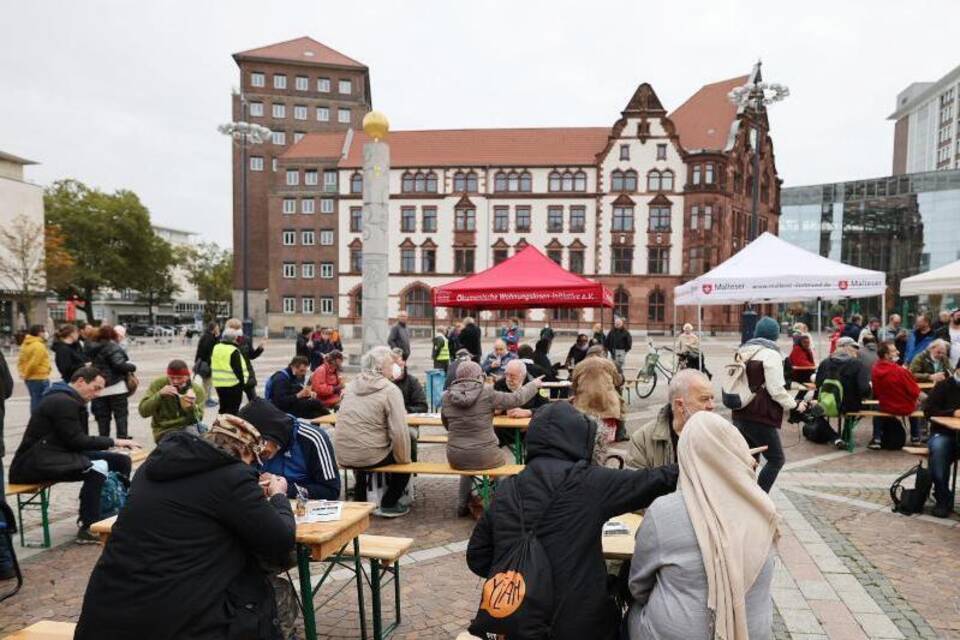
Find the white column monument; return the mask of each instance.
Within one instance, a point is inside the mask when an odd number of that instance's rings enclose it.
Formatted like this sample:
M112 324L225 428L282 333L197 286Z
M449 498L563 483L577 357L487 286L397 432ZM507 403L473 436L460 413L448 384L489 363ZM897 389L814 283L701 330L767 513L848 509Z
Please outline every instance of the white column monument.
M388 263L389 221L389 176L390 166L389 145L384 141L389 129L387 118L379 111L371 111L363 118L363 129L374 141L363 146L363 205L362 222L363 226L362 271L362 347L364 353L373 347L387 344L388 332L388 287L389 267Z

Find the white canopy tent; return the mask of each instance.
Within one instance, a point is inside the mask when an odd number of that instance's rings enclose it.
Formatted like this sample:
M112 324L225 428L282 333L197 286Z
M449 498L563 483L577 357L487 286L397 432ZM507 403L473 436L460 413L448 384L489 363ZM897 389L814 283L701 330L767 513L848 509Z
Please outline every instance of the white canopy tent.
M675 319L677 306L697 306L698 330L701 334L701 306L743 303L788 302L818 299L818 332L820 328L819 302L823 299L858 298L881 295L885 309L886 273L855 267L831 260L796 246L766 231L733 256L707 273L674 288Z
M933 270L904 279L900 284L900 296L951 294L952 293L960 293L960 260Z

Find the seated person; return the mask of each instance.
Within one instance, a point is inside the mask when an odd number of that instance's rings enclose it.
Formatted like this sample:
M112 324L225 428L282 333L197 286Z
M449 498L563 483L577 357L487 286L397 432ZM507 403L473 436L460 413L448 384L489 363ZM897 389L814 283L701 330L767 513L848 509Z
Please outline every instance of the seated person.
M677 337L678 347L677 352L678 358L686 368L701 370L709 377L713 377L706 368L704 356L701 351L700 338L693 330L692 324L687 323L682 326L682 333Z
M954 496L950 489L950 467L958 456L956 432L931 421L930 426L931 435L927 444L929 452L929 467L934 490L935 505L932 514L940 518L948 517L954 505ZM929 393L924 408L925 415L928 419L934 416L956 417L960 419L960 373L955 372L949 378L936 384Z
M334 442L337 462L342 466L360 470L390 464L406 464L411 462L411 435L407 424L402 391L392 382L396 376L394 368L395 358L389 346L377 346L361 357L361 373L348 384L342 398L334 436ZM387 474L387 489L375 514L384 517L400 517L409 513L409 507L399 502L409 482L409 474ZM359 501L366 500L366 473L357 472L357 489L355 498Z
M273 477L261 485L255 465L262 440L254 427L234 416L220 415L207 433L200 436L177 430L164 437L136 475L125 507L120 511L110 537L90 577L74 638L84 640L111 638L288 638L279 627L276 601L263 564L283 565L295 547L295 523L283 477Z
M909 364L910 371L917 382L939 382L951 377L953 370L949 358L950 343L942 339L936 339L929 343L924 350L917 354Z
M464 348L461 348L456 351L454 359L450 363L447 368L444 383L444 390L448 389L450 385L456 377L456 371L459 364L472 359L471 352Z
M489 376L500 377L503 375L505 366L508 362L516 358L516 354L509 351L505 342L501 339L497 339L494 343L493 351L486 356L483 361L481 366L484 374Z
M248 403L241 409L239 417L252 424L260 432L263 442L260 454L263 473L284 477L287 484L286 496L296 499L298 486L306 491L308 500L338 500L341 484L331 439L323 429L281 411L268 401L258 398Z
M309 368L309 360L302 356L295 356L287 367L273 374L268 382L270 388L265 391L265 397L281 410L292 415L309 420L320 416L327 415L329 411L323 402L316 397L316 393L310 387L305 385L307 372Z
M700 411L714 411L714 391L710 381L701 371L686 369L678 372L670 382L668 392L668 403L662 407L656 418L643 425L632 434L625 462L626 468L639 469L651 469L668 464L674 464L677 460L677 441L686 423L692 415Z
M898 364L899 352L893 340L881 342L878 348L878 360L871 373L872 378L873 396L879 400L879 410L897 416L910 415L916 408L921 392L912 374L904 367ZM876 416L873 420L873 435L868 447L872 449L880 449L883 430L891 418L884 420ZM917 418L910 418L911 432L911 442L915 444L921 442L920 423ZM891 428L902 428L898 419L889 424Z
M206 398L202 385L192 382L192 375L186 363L181 360L172 360L167 367L166 376L158 378L151 383L139 404L138 410L141 417L151 419L151 428L155 442L159 442L164 435L171 431L192 427L194 433L199 434L203 418L203 409Z
M466 558L471 571L480 577L488 578L495 562L518 542L520 514L526 523L536 523L537 537L552 568L555 609L549 637L555 640L612 640L618 637L620 610L607 590L607 574L602 553L602 526L611 517L648 507L655 498L674 491L678 468L673 465L648 471L618 470L591 465L597 430L596 422L583 415L567 402L557 402L541 408L532 419L527 439L528 450L526 466L520 474L501 481L491 504L475 527L469 542ZM471 628L471 634L480 635L482 630Z
M326 408L331 410L336 409L340 402L344 384L342 373L343 355L340 351L334 350L324 355L324 363L315 370L310 379L310 386L316 397Z
M534 348L527 344L523 344L518 347L517 354L517 358L525 364L527 373L533 378L540 377L546 378L551 372L551 367L545 369L538 364L534 359L535 353Z
M87 405L105 386L103 375L98 369L87 366L76 370L68 383L62 382L54 383L43 396L31 415L22 440L10 465L9 483L72 482L81 481L79 516L79 528L76 541L83 544L97 544L100 538L89 531L89 526L100 520L101 490L109 471L114 471L128 479L132 468L129 455L105 450L115 447L135 449L140 447L132 440L88 435L88 416Z
M582 333L577 336L576 342L571 347L564 362L565 367L572 372L575 366L585 358L588 350L591 346L587 335ZM602 344L602 342L597 344Z
M844 336L838 339L834 353L820 363L816 373L815 381L817 397L820 400L825 380L834 380L839 382L842 388L842 403L838 408L841 414L859 411L862 404L862 400L870 394L870 371L863 366L859 359L859 344L852 338ZM842 448L846 446L839 433L835 433L834 443L837 448Z
M424 387L415 376L408 375L406 364L399 349L394 349L393 351L397 368L393 370L396 376L393 381L401 391L403 395L405 409L408 414L415 413L424 413L428 412L428 407Z
M513 360L507 364L504 377L496 381L493 386L494 391L510 393L520 390L527 382L535 378L543 378L542 374L534 376L530 366L522 360ZM550 402L538 392L528 401L522 405L505 411L506 416L512 418L525 418L532 417L533 411ZM498 414L504 412L498 410Z
M603 441L609 443L616 439L623 416L622 398L619 391L624 383L624 378L613 361L603 356L603 347L597 345L589 348L595 350L592 356L584 358L572 371L570 392L573 405L582 412L598 419L604 424Z
M450 433L446 450L447 460L452 468L469 470L494 468L504 464L504 457L492 424L495 412L523 406L538 394L541 380L536 379L509 393L496 391L490 386L484 384L482 371L476 363L469 361L461 364L457 370L457 378L442 397L441 421ZM457 515L461 517L469 514L469 499L473 480L467 476L461 476Z
M793 374L792 381L800 383L809 382L813 375L816 367L816 363L812 349L811 339L808 334L802 334L796 337L793 347L788 357L791 365Z
M717 414L701 411L689 419L678 441L679 480L676 492L658 499L647 509L636 535L636 546L630 570L629 587L634 600L628 615L629 640L688 640L721 637L729 639L771 639L773 615L771 589L775 566L774 544L779 535L775 504L757 483L754 460L749 454L747 443L735 427Z
M532 357L533 362L544 372L544 381L549 382L557 381L557 367L551 362L549 354L552 342L542 337L535 345Z

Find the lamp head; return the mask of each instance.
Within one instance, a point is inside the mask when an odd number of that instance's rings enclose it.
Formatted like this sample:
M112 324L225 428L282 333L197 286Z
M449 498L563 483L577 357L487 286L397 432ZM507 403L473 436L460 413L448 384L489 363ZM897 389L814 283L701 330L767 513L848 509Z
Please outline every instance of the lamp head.
M365 133L375 140L378 141L385 138L389 131L389 122L385 115L381 112L374 110L365 115L362 122L362 126Z

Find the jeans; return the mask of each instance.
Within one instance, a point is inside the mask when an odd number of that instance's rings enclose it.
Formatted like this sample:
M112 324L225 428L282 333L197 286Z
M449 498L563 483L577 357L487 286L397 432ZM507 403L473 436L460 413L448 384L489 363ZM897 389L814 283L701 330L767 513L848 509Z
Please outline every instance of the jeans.
M380 507L390 508L395 506L404 492L409 482L410 478L410 474L401 474L391 473L386 475L387 488L381 501ZM355 471L356 480L355 495L356 500L362 502L366 500L366 475L371 472L360 470ZM391 451L384 460L373 466L377 467L396 463L392 452Z
M767 452L762 453L766 463L758 475L758 484L765 492L769 493L779 473L785 462L785 458L779 434L779 430L768 425L751 421L739 419L734 419L734 423L744 437L751 449L761 446L768 446Z
M955 434L937 431L932 434L928 442L929 460L929 467L934 491L934 495L937 505L947 505L952 508L954 497L950 490L950 475L952 463L958 458L958 448Z
M894 418L881 418L875 417L873 420L873 425L872 440L880 442L883 432L886 427L894 428L894 421L900 422ZM912 440L919 440L921 437L921 423L920 418L909 418L910 426L910 435ZM901 428L901 424L896 424L896 428Z
M82 528L87 528L100 519L100 512L101 490L106 479L105 476L91 468L83 473L83 482L80 492L80 510L79 517ZM132 464L130 456L123 453L107 451L88 451L82 453L92 460L106 460L109 469L129 478Z
M44 393L49 388L49 380L26 380L25 382L29 392L30 398L30 408L31 414L34 412Z
M98 425L98 431L100 436L110 436L110 429L111 417L116 421L116 438L128 438L128 394L119 394L95 399L91 402L91 409Z
M206 402L209 403L214 402L213 396L212 377L208 377L206 378L201 378L203 390L206 397Z

